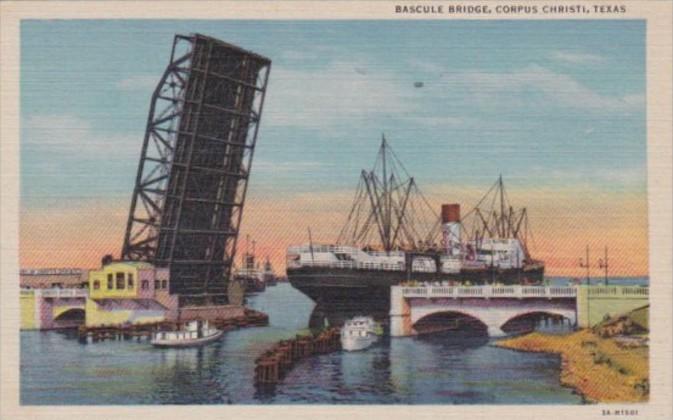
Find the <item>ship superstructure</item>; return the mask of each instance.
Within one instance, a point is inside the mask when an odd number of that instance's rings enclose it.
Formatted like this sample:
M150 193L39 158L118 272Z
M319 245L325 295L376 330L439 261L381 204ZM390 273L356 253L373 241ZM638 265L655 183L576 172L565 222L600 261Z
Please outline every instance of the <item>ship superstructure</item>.
M250 252L248 246L250 241L249 237L246 237L246 244L244 252L241 259L241 265L235 269L233 279L244 286L245 293L254 293L264 291L266 287L264 271L260 269L259 264L256 260L255 249L255 240L252 241L252 249Z
M275 286L277 283L277 277L268 256L267 257L264 266L262 276L263 274L263 280L266 286Z

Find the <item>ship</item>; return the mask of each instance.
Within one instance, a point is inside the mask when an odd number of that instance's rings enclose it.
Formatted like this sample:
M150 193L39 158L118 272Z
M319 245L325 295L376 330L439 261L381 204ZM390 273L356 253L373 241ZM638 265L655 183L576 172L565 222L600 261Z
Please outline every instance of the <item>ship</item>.
M266 289L265 276L265 272L261 270L256 262L255 247L255 240L252 241L252 251L248 253L248 244L250 241L249 237L246 237L246 249L242 256L242 265L234 270L233 281L242 285L246 295L247 294L262 292Z
M377 342L381 333L380 328L376 323L372 317L367 317L359 316L345 322L340 333L340 337L342 349L346 351L356 351L365 349Z
M151 343L154 347L165 348L178 348L200 346L218 340L225 332L209 325L208 320L192 320L179 326L179 330L165 331L156 331L152 333Z
M287 277L292 286L313 300L321 309L388 314L390 302L390 286L402 284L427 283L442 285L481 285L542 284L544 274L544 262L533 258L529 252L528 239L532 237L526 208L516 209L510 205L503 180L502 174L472 209L461 217L461 205L456 203L443 204L437 213L383 137L373 169L362 171L351 210L336 242L331 244L308 243L288 247L286 255Z
M264 264L264 269L262 274L264 282L266 286L275 286L277 283L277 277L268 256L267 256L266 260Z

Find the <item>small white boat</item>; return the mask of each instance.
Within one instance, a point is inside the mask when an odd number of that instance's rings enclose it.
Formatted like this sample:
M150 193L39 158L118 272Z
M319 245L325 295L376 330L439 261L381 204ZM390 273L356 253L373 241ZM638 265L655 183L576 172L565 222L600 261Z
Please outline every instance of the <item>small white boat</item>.
M345 323L341 331L341 340L342 348L347 351L355 351L365 349L367 348L377 341L379 337L379 325L370 317L359 316L345 322Z
M151 344L156 347L187 347L203 345L214 341L220 338L225 332L209 325L208 321L195 320L184 323L181 329L174 331L158 331L154 333L151 340Z

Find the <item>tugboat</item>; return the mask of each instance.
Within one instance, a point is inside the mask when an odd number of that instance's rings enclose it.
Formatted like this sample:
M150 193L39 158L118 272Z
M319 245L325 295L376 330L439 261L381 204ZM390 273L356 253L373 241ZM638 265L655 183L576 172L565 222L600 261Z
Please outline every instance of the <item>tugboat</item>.
M372 317L367 317L359 316L346 321L341 330L341 340L342 348L347 351L356 351L366 349L377 341L378 341L380 333L380 328Z
M156 347L165 348L175 347L179 348L184 347L200 346L214 341L220 338L224 332L209 325L208 321L194 320L183 324L179 330L175 331L160 331L153 333L151 344Z

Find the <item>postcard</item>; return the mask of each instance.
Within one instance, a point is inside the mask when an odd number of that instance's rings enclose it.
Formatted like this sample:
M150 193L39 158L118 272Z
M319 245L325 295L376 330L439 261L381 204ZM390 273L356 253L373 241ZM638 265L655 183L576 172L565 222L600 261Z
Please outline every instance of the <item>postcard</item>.
M2 418L262 418L356 418L388 416L392 418L670 418L673 414L671 379L672 127L672 3L660 1L578 2L552 1L508 2L340 2L191 2L2 2L2 17Z

